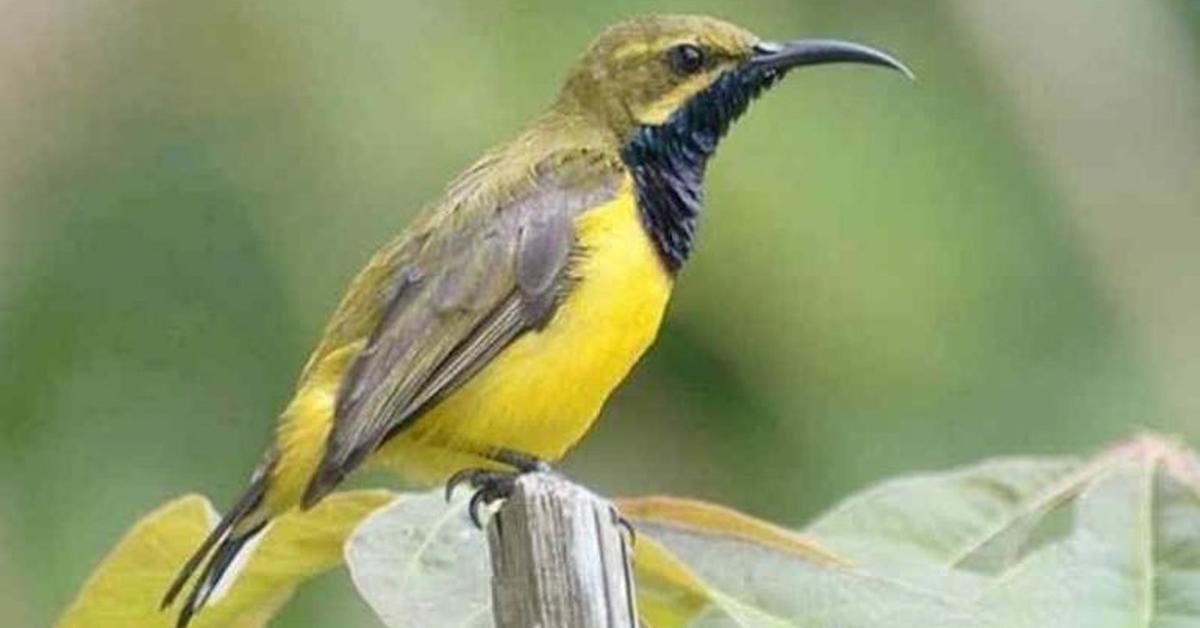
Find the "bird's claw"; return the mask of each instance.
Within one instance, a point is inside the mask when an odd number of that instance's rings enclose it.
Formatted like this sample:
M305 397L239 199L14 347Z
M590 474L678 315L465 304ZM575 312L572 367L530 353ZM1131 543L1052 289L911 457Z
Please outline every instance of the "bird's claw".
M462 469L452 474L447 481L444 488L444 496L446 503L450 502L454 492L457 487L465 482L468 482L473 474L479 471L479 469Z
M520 473L511 471L499 471L491 469L467 469L456 472L447 482L445 492L447 501L449 501L456 487L465 483L471 486L475 491L468 504L468 513L474 525L479 529L483 529L482 520L479 511L482 506L487 506L500 500L508 498L514 490L516 480Z
M455 489L462 484L467 483L476 491L469 503L469 514L476 527L483 529L478 507L491 504L499 500L508 498L513 492L517 478L528 473L552 473L551 467L543 460L533 455L510 449L501 448L491 453L488 457L494 461L513 468L510 470L500 470L484 468L463 469L450 476L445 486L445 500L449 502Z
M612 522L624 529L628 535L629 543L630 547L636 545L637 537L637 533L632 523L624 516L620 512L614 505L611 509Z

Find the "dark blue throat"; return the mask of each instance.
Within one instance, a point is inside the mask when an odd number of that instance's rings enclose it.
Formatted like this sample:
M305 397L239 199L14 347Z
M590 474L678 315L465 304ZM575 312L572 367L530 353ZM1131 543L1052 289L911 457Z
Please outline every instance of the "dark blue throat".
M783 76L780 71L745 65L726 72L711 85L694 96L661 125L637 127L620 153L633 178L638 206L644 226L653 241L662 260L671 272L678 271L691 253L702 203L702 183L707 162L732 123L747 109L751 101Z

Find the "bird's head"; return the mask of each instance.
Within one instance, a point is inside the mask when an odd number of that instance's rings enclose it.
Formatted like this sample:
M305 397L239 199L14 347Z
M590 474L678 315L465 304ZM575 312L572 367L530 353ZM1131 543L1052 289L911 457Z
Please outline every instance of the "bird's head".
M798 40L778 43L764 41L741 27L707 16L647 16L615 24L599 35L571 71L559 99L560 106L576 110L607 126L623 141L630 139L639 129L673 124L698 127L692 130L719 138L755 97L793 68L808 65L842 62L878 65L910 73L901 63L883 52L858 44L829 40Z
M764 41L740 27L712 18L696 16L655 16L632 20L610 27L597 38L570 73L554 111L569 114L560 120L585 121L585 127L619 146L620 156L633 178L643 222L669 270L678 270L690 254L701 207L702 182L707 162L732 123L748 108L750 102L791 70L802 66L831 63L860 63L890 68L912 76L904 65L887 54L860 44L834 40L810 39L781 42Z

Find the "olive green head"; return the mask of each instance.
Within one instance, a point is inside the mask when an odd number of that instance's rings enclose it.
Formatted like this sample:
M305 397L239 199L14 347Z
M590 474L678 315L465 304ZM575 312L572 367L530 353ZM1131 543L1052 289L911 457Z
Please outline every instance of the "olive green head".
M592 113L615 125L660 124L682 103L708 85L722 72L735 67L750 57L758 38L742 28L713 18L698 16L656 16L629 20L610 27L598 36L569 74L563 92L563 99L579 102Z
M712 17L687 15L668 15L637 18L613 25L598 36L570 72L559 98L559 107L578 111L602 123L625 139L636 127L662 124L725 77L730 89L743 90L744 94L723 93L722 97L744 96L748 101L795 66L844 61L881 65L908 72L898 61L879 51L856 44L827 40L801 40L784 43L766 42L739 26Z
M804 39L781 42L765 41L739 26L704 16L650 16L619 23L600 33L570 72L550 118L594 133L617 146L621 160L632 177L642 221L669 271L679 270L691 251L701 208L702 184L707 163L724 134L755 98L794 69L802 66L842 62L882 66L912 75L900 61L873 48L840 40Z

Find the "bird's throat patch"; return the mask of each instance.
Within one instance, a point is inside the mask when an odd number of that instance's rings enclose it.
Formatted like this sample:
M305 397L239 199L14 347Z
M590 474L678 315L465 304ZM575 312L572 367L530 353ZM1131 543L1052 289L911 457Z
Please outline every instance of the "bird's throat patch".
M692 252L702 201L702 184L707 162L732 123L747 109L751 101L781 78L783 72L743 66L724 73L709 86L684 103L663 124L638 126L621 152L622 160L629 169L635 184L635 193L643 224L654 243L663 262L671 272L678 271Z

